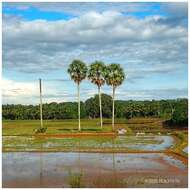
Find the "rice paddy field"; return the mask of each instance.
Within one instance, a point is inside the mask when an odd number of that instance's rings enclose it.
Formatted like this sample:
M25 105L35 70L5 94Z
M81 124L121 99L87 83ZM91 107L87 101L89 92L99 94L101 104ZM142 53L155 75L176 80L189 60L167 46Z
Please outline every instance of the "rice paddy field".
M163 121L159 118L136 118L129 120L122 119L116 120L115 131L112 131L111 120L105 118L102 130L98 119L87 119L81 120L82 131L78 132L78 125L77 120L53 120L44 121L44 125L48 130L42 134L35 134L35 129L39 128L40 122L36 120L18 121L3 121L3 135L2 139L3 149L2 163L3 175L3 187L187 187L188 177L188 147L188 134L186 129L180 130L163 127ZM117 129L126 129L127 133L123 135L118 135ZM16 175L19 171L20 175Z

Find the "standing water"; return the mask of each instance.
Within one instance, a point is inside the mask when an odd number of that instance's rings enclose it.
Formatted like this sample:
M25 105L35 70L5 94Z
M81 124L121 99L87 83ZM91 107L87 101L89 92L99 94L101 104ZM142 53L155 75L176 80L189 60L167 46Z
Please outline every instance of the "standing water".
M3 179L3 187L153 187L187 187L187 167L182 162L162 153L142 154L115 153L68 153L64 152L52 153L34 153L17 153L3 153L2 167ZM159 183L161 178L163 183ZM153 180L154 184L151 184Z

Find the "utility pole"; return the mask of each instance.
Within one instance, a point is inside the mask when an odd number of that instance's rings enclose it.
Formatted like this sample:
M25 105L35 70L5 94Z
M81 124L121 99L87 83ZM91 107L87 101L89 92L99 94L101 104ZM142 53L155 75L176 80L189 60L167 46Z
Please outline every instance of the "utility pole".
M42 84L41 79L39 79L39 83L40 93L40 125L41 123L40 127L42 130L43 126L43 121L42 106ZM43 163L42 160L43 162L42 157L42 150L43 146L41 142L40 160L40 187L42 187L43 183L42 185L43 171Z
M43 128L43 121L42 108L42 88L41 79L39 79L40 95L40 116L41 128Z

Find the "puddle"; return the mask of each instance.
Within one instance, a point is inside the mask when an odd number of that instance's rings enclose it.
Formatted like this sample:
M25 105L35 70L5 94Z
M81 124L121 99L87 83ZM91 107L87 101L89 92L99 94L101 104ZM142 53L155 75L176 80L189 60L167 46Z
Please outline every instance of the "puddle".
M187 167L181 162L170 156L160 153L146 154L108 153L68 153L64 152L52 153L22 153L17 152L13 153L3 153L2 158L2 163L3 187L71 187L75 186L86 187L137 187L141 184L146 184L146 186L151 185L145 183L144 178L149 177L176 178L176 183L169 183L164 186L174 187L179 186L179 187L187 185ZM81 184L78 184L80 180ZM154 185L160 185L159 183Z

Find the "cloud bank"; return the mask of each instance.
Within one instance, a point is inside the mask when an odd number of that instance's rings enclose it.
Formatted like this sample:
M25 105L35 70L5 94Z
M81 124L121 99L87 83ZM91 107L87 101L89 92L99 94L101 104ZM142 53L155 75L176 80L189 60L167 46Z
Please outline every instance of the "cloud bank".
M154 4L132 4L120 3L122 4L105 3L101 9L97 3L91 5L89 3L75 4L66 3L60 4L52 3L48 4L42 3L26 4L21 4L11 3L8 8L15 7L24 11L32 6L42 11L48 11L50 10L59 12L63 11L74 16L67 20L57 20L53 21L41 19L27 20L22 17L4 14L3 19L3 71L11 71L28 74L38 74L62 71L65 79L69 81L69 77L66 73L67 68L73 59L79 59L83 60L88 64L95 60L101 60L107 63L120 63L127 74L127 82L131 84L138 84L139 81L153 77L161 77L171 78L176 75L176 79L183 75L187 75L187 43L188 31L186 23L187 17L187 3L175 4L162 4L159 13L156 9L152 9L153 14L141 17L129 14L130 13L140 12L141 7L144 11L148 13ZM177 94L178 87L175 94L181 96L186 94L183 86L181 90L182 94ZM158 87L161 93L163 88ZM168 89L174 88L168 85ZM21 95L21 91L15 91ZM126 86L123 90L128 90ZM160 14L163 12L168 14Z

